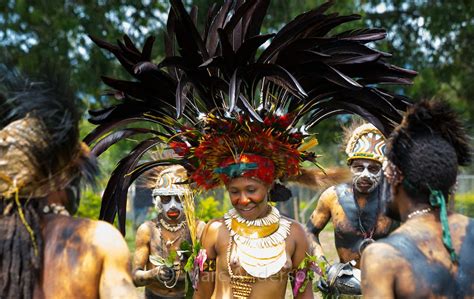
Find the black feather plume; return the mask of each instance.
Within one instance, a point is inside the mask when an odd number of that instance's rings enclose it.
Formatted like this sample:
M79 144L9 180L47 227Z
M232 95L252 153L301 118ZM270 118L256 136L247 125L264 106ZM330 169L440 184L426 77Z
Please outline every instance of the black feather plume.
M306 131L331 116L343 113L358 114L376 126L384 135L388 135L402 119L402 113L409 105L409 101L404 97L379 89L380 84L410 84L416 73L390 64L388 60L391 55L367 46L385 37L385 30L376 28L357 28L338 34L331 34L332 30L342 24L359 19L358 15L342 16L336 13L325 13L334 3L329 2L298 16L274 34L261 35L260 31L270 0L227 0L220 6L214 6L209 9L203 32L199 33L196 23L196 8L189 13L181 0L172 0L165 35L165 47L166 57L158 64L153 63L150 56L153 40L149 37L141 53L128 37L116 45L93 38L97 45L114 54L134 80L128 81L104 77L104 82L114 89L112 93L121 101L114 107L91 113L91 122L99 126L85 139L89 143L104 140L96 149L100 153L121 138L133 133L149 133L146 122L160 125L167 130L158 137L165 142L176 142L178 148L195 147L199 144L198 139L206 128L202 116L213 115L223 118L236 119L244 115L251 121L265 126L264 120L277 115L289 115L296 116L285 132ZM138 164L125 159L118 166L104 195L102 216L112 222L116 211L121 211L126 200L124 189L129 184L122 179L126 174L138 169ZM192 153L187 153L176 161L185 166L191 175L198 166ZM105 137L125 125L135 125L133 129ZM257 50L268 42L263 52ZM131 156L142 155L133 150Z

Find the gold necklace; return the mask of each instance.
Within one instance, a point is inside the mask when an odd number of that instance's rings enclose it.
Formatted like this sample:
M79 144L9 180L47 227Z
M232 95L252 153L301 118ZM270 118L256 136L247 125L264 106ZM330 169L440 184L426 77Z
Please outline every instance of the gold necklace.
M272 207L270 214L263 218L251 221L242 221L234 210L229 211L224 217L226 225L230 233L231 240L236 244L236 253L239 259L240 266L249 274L254 277L263 278L267 278L279 272L286 263L287 259L286 250L286 239L290 232L291 222L281 217L277 209Z

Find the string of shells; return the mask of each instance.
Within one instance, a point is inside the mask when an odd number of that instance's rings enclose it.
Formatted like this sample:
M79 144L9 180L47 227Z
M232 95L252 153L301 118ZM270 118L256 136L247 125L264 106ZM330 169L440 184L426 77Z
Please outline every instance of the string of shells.
M277 230L272 234L266 237L255 239L240 235L235 232L231 227L232 219L237 219L228 212L224 217L226 225L229 231L231 236L237 244L242 244L249 247L256 248L267 248L274 247L284 242L288 236L290 232L291 222L285 219L279 218L279 226ZM276 222L272 222L268 225L274 224ZM271 215L270 214L261 220ZM262 224L258 226L263 226Z
M171 232L176 232L184 227L186 223L184 220L178 224L176 225L171 225L167 223L161 217L160 220L160 224L167 230Z
M250 220L246 219L239 215L237 211L234 209L229 210L227 214L226 215L233 218L240 223L245 224L249 226L267 226L273 224L278 223L281 217L279 211L275 207L271 207L271 209L270 213L266 216L265 217L254 220Z

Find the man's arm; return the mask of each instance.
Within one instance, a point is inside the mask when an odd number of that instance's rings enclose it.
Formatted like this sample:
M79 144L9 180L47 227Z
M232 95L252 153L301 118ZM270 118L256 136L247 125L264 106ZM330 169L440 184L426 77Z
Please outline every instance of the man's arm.
M134 256L133 281L136 286L144 286L156 281L157 270L151 270L147 271L145 270L147 262L149 258L149 245L151 238L152 231L150 227L144 222L137 230L135 245L136 244Z
M309 254L310 245L306 237L306 233L303 227L298 222L294 222L293 221L290 234L295 237L296 243L295 251L292 257L292 261L294 270L296 270L299 265L305 258L307 254ZM312 287L312 282L308 282L305 289L301 294L299 291L295 298L300 299L310 299L314 298ZM294 287L294 281L295 283L294 277L290 280L292 281L292 287ZM295 274L291 274L292 276Z
M395 292L394 288L396 280L396 275L400 265L401 264L394 248L387 244L379 243L375 243L368 246L364 251L361 258L362 288L362 294L364 298L395 298Z
M94 237L94 243L97 244L97 249L103 258L102 270L101 270L99 290L100 298L138 298L136 290L133 284L130 272L130 256L128 248L121 234L114 227L107 223L99 222L97 226L96 233Z
M311 243L310 244L312 250L312 254L318 257L325 256L319 239L319 235L331 218L331 205L336 196L334 187L331 187L322 193L318 201L316 208L312 214L307 224L307 229L309 233L308 237Z
M215 245L217 243L218 231L221 224L216 221L211 221L204 227L201 239L202 249L206 249L207 260L216 259L217 257L217 253ZM197 290L195 290L193 298L195 299L204 298L211 298L214 291L215 283L215 279L216 271L205 271L200 273L199 280L197 286Z

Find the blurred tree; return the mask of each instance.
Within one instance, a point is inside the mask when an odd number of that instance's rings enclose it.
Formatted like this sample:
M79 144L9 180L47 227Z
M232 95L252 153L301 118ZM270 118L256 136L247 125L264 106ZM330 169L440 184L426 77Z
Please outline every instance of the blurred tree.
M223 216L226 211L224 211L220 208L221 204L214 197L210 196L203 199L199 200L197 208L197 218L205 222L207 222L212 219L218 218Z
M56 65L71 71L71 80L76 86L78 93L83 99L86 106L92 105L97 107L97 101L101 100L99 96L103 87L100 83L100 74L116 75L120 68L114 68L114 64L107 61L112 57L107 57L94 45L87 35L99 36L113 41L125 33L141 41L148 34L159 34L163 25L162 17L169 8L160 1L109 1L103 0L87 1L54 0L42 1L6 0L0 2L0 45L10 58L11 62L26 72L34 73L40 66L46 63ZM159 51L161 43L157 43Z
M90 107L97 108L107 103L111 99L99 97L105 87L100 81L100 76L127 77L111 56L106 54L93 44L87 35L94 35L112 42L126 33L140 45L146 36L153 35L157 38L154 49L155 62L160 62L163 51L163 31L169 6L168 1L137 0L94 0L90 1L52 0L29 1L25 0L2 0L0 4L0 52L24 72L34 73L42 69L45 64L53 64L62 69L70 70L72 83L82 101L84 110ZM382 50L393 53L392 63L420 71L413 87L404 89L407 94L417 99L435 96L450 101L466 118L469 124L474 116L474 105L469 104L474 95L474 59L474 51L471 42L474 38L474 6L467 0L442 1L438 0L337 0L331 10L346 14L358 13L363 16L362 20L341 26L340 30L365 25L387 28L388 38L374 46ZM274 32L302 12L323 4L323 0L272 0L264 24L263 32ZM340 140L340 125L348 122L351 117L340 117L322 123L317 129L320 145L314 150L325 155L323 165L331 165L341 157L336 145ZM134 145L134 140L120 144L101 158L104 176L108 176L116 163L122 149ZM199 8L199 21L206 17L208 9L214 1L222 4L223 0L183 0L187 5L196 4ZM93 127L83 121L83 132L89 132Z
M399 64L418 70L420 74L416 80L413 88L407 90L409 95L416 99L436 97L450 101L456 109L464 115L466 119L471 119L474 115L474 106L469 103L474 97L474 86L470 83L474 78L474 50L470 43L474 37L474 7L471 1L463 0L444 1L438 0L431 1L407 0L386 0L382 1L368 0L365 6L365 18L367 23L374 26L386 28L389 34L385 47L388 51L395 54L393 61Z

